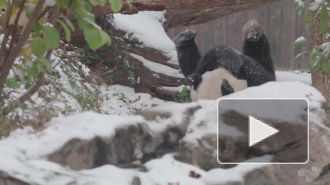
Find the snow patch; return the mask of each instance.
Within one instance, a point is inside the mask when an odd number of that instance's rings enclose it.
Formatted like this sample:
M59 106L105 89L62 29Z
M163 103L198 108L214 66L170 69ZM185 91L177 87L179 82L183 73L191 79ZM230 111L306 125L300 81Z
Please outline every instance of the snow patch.
M165 12L153 11L143 11L133 15L114 14L114 18L113 22L116 27L127 32L128 36L131 33L133 38L136 38L143 43L144 46L154 48L164 52L164 54L170 58L169 63L177 63L177 53L173 42L167 35L164 29L162 24L165 20L164 15Z
M308 85L311 85L311 73L302 72L296 71L276 71L276 80L280 82L287 82L292 81L301 82Z
M177 77L178 78L182 78L183 76L180 72L179 74L179 70L175 69L172 68L164 65L153 62L150 61L141 56L131 53L130 56L131 56L142 62L144 66L148 68L152 71L169 76Z

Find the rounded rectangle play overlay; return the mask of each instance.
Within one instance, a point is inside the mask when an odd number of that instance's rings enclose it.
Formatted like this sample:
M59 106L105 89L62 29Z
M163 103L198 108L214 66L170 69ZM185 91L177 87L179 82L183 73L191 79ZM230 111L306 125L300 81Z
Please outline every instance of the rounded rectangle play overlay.
M309 159L309 103L307 99L266 99L256 98L238 99L222 98L218 100L218 124L217 159L220 164L251 164L255 163L280 164L306 164Z

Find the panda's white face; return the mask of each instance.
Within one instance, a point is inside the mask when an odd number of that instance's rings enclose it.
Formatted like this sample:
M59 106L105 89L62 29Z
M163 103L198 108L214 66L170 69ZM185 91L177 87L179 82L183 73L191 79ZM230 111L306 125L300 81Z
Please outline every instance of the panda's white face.
M211 100L220 98L222 95L221 90L221 86L223 79L227 80L234 90L234 92L242 90L246 88L247 88L247 81L245 80L240 80L236 78L229 72L226 69L222 68L218 68L218 69L204 73L202 76L202 80L196 90L195 91L192 87L191 90L191 97L192 101L196 101L202 99Z

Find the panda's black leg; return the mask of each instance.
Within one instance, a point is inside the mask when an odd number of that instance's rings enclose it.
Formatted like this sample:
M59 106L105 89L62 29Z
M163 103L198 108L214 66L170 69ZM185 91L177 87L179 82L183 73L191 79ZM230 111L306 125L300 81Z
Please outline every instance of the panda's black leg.
M240 57L240 54L235 51L231 48L227 46L223 45L221 45L212 49L205 54L200 60L197 65L196 70L195 72L198 73L202 75L203 74L207 71L211 71L220 67L224 68L232 73L238 73L241 66L242 65L242 61Z
M241 78L246 79L248 87L260 85L270 81L274 81L275 80L273 75L268 71L260 64L257 61L250 57L245 55L241 55L241 57L244 62L240 70L239 76L240 74L241 76Z
M222 97L223 96L228 95L232 93L234 93L234 89L232 87L229 83L228 80L224 79L223 79L222 83L220 88L221 88Z
M195 41L196 34L194 31L186 30L174 38L174 40L177 52L178 57L178 61L182 72L185 77L189 76L191 74L195 71L197 64L201 57L201 55L197 45Z
M256 20L251 20L247 23L246 23L243 29L244 35L243 50L243 54L244 54L254 59L259 63L273 76L273 80L275 80L275 72L271 56L271 53L269 43L267 37L262 28L258 23Z

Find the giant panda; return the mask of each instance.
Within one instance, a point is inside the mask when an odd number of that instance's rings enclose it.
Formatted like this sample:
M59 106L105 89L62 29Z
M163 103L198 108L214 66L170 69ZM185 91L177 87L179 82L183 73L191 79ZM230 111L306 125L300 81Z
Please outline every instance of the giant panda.
M248 87L260 85L269 81L275 81L275 74L270 52L268 40L260 25L255 20L251 20L244 26L243 30L244 34L243 53L237 51L230 47L224 45L220 45L210 50L202 56L195 41L196 33L193 31L188 30L181 33L174 39L178 55L178 59L181 70L186 78L187 83L191 86L191 98L194 102L200 99L216 99L222 96L238 91L242 90Z

